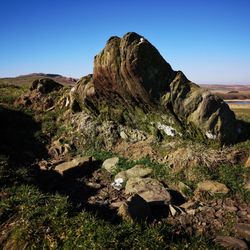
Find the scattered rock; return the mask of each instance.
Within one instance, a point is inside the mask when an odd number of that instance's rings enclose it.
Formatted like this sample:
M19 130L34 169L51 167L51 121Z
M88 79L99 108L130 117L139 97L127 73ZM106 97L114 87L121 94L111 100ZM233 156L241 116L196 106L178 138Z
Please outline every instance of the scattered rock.
M90 165L91 162L92 164L92 157L79 157L70 161L62 163L56 166L54 170L60 174L64 176L64 175L68 174L73 171L79 168L85 167Z
M243 250L247 250L248 248L247 244L242 240L233 237L225 236L218 236L215 238L215 242L219 245L227 249L235 250L238 249Z
M115 179L121 178L126 181L131 178L140 177L145 177L152 173L153 170L150 168L143 166L145 165L139 164L141 165L136 165L128 170L119 172L115 177Z
M194 193L197 194L198 194L203 191L204 191L208 192L212 194L226 194L230 191L229 190L226 186L227 185L214 181L206 180L208 181L199 182L197 185L197 187Z
M125 189L125 193L127 194L131 194L135 193L140 195L142 198L148 202L158 204L166 204L170 202L171 198L170 194L169 193L160 182L155 179L149 178L141 178L137 177L135 178L131 178L127 181Z
M128 199L128 200L119 207L118 214L119 215L125 220L135 221L139 222L143 222L151 217L151 212L149 204L139 195L137 194L135 194L129 198Z
M237 233L242 237L248 241L250 241L250 224L240 223L238 223L235 227Z
M111 173L116 170L118 162L119 162L119 158L118 157L115 157L107 159L103 162L102 167L103 168L110 173Z

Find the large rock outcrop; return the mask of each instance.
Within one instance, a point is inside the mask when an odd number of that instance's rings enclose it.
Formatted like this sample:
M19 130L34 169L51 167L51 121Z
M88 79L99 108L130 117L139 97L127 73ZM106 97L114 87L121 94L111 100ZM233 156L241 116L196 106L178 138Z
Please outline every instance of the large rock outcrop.
M164 59L153 45L143 37L135 33L131 32L121 38L117 37L111 37L108 41L104 49L95 57L93 74L81 79L71 95L76 96L79 103L83 103L99 114L105 105L100 103L102 100L115 108L120 103L123 110L130 109L130 120L134 120L138 123L139 115L131 116L131 111L136 110L135 105L141 106L145 113L148 111L155 114L161 112L160 118L165 113L173 117L176 123L181 126L183 135L187 130L189 134L207 139L214 140L224 143L231 143L236 141L240 132L237 126L234 113L230 110L228 105L221 99L188 80L181 71L174 71L171 67ZM110 111L110 108L104 108L105 112Z

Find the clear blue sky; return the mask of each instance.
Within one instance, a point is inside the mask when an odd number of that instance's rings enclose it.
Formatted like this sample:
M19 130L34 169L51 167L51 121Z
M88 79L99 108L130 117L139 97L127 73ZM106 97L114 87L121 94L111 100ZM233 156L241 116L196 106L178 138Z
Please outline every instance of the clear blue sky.
M0 0L0 77L13 76L35 72L56 73L68 76L79 77L92 72L94 56L103 48L108 38L113 35L121 36L128 31L134 31L144 36L154 45L175 70L182 70L190 80L199 83L250 83L250 0L129 0L124 1L112 0Z

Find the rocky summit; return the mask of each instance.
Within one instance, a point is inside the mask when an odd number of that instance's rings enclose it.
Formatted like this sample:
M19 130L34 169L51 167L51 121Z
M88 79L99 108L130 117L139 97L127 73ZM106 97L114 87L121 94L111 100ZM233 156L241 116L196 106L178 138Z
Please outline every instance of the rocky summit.
M71 96L71 105L74 107L84 106L100 115L106 114L108 109L108 115L111 120L120 120L141 130L143 121L147 120L147 127L151 132L157 128L163 128L167 135L185 135L205 140L217 141L221 143L232 143L236 142L242 131L236 121L234 114L223 100L200 87L186 78L186 76L180 71L174 71L157 50L145 37L133 32L129 32L121 38L115 36L110 38L105 47L99 54L95 56L93 75L89 75L80 79L72 91ZM154 114L153 118L148 114Z

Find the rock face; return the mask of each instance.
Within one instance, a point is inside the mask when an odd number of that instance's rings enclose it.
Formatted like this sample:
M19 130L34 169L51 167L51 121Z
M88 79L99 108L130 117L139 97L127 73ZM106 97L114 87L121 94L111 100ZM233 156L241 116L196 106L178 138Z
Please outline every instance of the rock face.
M115 36L109 39L104 49L95 57L93 74L81 79L75 88L76 96L86 103L84 104L97 114L101 113L100 109L96 108L91 101L94 99L99 101L104 99L115 102L118 98L120 104L124 108L132 103L132 109L136 106L147 107L146 109L155 113L161 110L167 114L169 111L175 119L176 124L181 124L182 129L190 135L205 139L214 140L224 143L231 143L236 141L240 133L236 123L235 116L226 103L218 97L213 95L209 92L200 88L199 86L189 81L181 71L174 71L150 42L143 37L135 33L131 32L120 38Z

